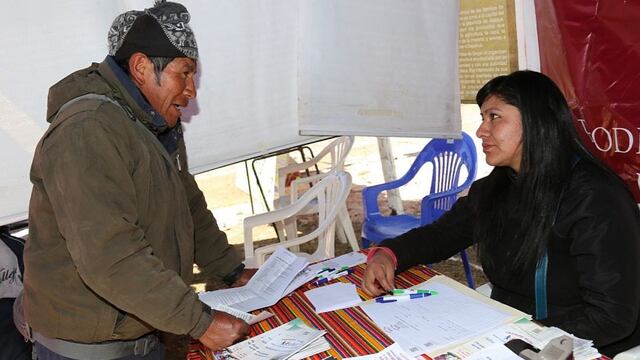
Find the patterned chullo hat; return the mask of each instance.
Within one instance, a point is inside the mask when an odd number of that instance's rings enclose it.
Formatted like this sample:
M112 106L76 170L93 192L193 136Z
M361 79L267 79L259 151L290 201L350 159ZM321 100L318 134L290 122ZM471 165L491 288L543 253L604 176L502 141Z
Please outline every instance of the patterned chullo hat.
M163 0L157 0L154 6L143 11L131 10L116 17L109 31L108 36L109 55L113 55L118 62L126 59L136 52L141 52L148 56L169 57L187 57L197 60L198 56L197 46L194 34L189 25L190 16L186 8L180 4Z

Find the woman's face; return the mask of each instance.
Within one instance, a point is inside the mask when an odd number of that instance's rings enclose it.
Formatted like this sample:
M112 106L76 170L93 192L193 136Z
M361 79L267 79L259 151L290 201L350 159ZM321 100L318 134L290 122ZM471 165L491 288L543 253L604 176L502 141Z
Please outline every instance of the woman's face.
M489 165L496 166L507 166L519 173L522 156L522 121L519 109L506 103L498 97L494 96L490 96L484 102L481 107L482 122L475 135L482 140L482 147L486 157L486 161Z

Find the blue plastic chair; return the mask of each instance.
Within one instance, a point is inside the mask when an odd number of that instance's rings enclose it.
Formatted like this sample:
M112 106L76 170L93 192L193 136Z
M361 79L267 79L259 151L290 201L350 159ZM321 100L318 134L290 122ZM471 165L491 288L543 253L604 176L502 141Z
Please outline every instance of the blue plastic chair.
M432 223L453 206L460 192L470 187L476 176L476 168L477 156L474 143L470 136L463 132L462 139L451 140L443 139L432 139L417 156L407 173L397 180L382 184L366 187L362 190L364 215L362 230L362 240L364 248L369 247L370 243L379 243L383 240L396 237L416 227ZM408 214L387 216L381 214L377 201L379 194L383 191L398 188L413 179L422 166L428 162L432 163L433 167L430 191L421 201L421 216L417 217ZM475 288L465 249L460 253L469 287ZM465 181L459 186L461 171L464 164L468 174Z

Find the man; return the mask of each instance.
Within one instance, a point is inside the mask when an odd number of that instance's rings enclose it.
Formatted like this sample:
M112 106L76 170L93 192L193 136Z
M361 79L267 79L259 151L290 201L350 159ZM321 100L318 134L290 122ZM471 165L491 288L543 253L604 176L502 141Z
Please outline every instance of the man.
M115 19L108 35L109 55L103 62L73 73L53 86L49 93L47 118L51 125L37 146L31 170L33 189L30 204L30 237L25 250L25 314L33 332L39 357L43 359L62 359L163 358L163 349L154 334L156 330L177 334L188 334L212 349L221 349L246 336L249 326L241 320L222 312L212 311L200 301L189 285L194 260L207 275L220 278L232 286L244 285L256 270L243 268L241 260L218 227L193 177L188 171L180 121L181 111L196 95L194 80L198 53L187 10L178 3L161 2L146 10L125 12Z

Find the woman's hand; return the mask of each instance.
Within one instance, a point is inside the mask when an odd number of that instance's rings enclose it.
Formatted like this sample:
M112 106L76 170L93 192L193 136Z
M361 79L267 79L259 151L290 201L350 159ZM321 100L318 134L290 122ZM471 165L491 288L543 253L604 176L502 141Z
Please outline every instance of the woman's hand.
M376 296L394 289L394 281L395 269L394 262L390 255L383 251L377 251L367 264L364 274L362 285L362 287L369 295Z

